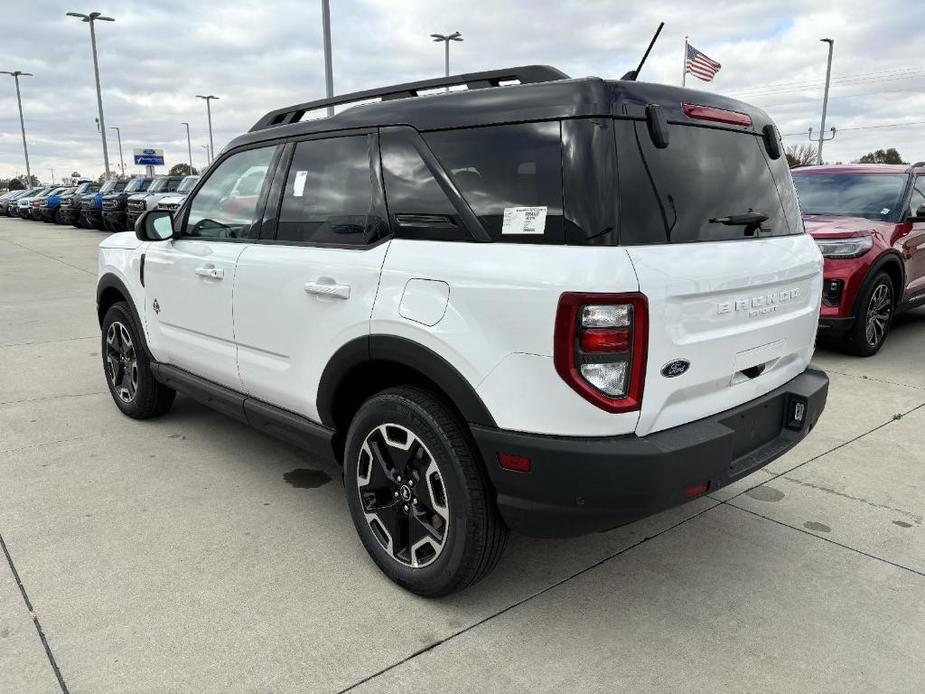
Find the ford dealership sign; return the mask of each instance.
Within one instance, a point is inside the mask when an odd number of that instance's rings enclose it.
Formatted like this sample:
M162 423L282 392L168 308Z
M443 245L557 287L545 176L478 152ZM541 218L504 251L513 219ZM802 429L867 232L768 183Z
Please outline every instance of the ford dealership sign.
M148 148L144 149L133 149L135 165L150 166L164 166L164 157L162 149L155 149Z

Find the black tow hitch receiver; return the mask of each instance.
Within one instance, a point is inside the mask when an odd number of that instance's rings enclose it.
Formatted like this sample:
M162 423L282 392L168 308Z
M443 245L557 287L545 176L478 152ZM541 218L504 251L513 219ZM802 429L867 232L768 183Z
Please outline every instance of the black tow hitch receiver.
M807 408L807 400L805 397L789 394L785 414L785 427L790 430L801 431L806 420Z

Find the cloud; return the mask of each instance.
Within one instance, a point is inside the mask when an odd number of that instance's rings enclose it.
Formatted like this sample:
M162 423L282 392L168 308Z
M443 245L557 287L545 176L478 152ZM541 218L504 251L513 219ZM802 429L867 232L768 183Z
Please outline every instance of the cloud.
M795 0L731 2L692 0L682 5L664 0L636 4L614 0L472 0L436 3L431 0L331 0L336 92L346 92L443 74L443 47L430 41L429 33L461 30L466 41L451 45L452 70L460 72L531 63L553 64L571 75L615 78L635 65L660 19L667 25L644 71L643 80L679 83L684 38L724 65L716 80L708 85L691 78L688 86L735 95L769 110L789 142L802 142L809 126L818 131L826 53L823 35L836 39L828 125L845 129L825 146L826 159L849 161L874 148L896 146L908 160L925 160L925 127L871 128L867 126L925 120L925 68L920 65L925 39L917 28L925 24L925 4L917 0L886 0L874 6L860 0ZM288 0L258 2L161 0L157 3L127 1L95 7L118 20L97 26L106 126L120 126L127 161L134 147L163 147L169 164L187 160L184 121L191 122L195 164L203 165L208 138L204 105L195 94L214 93L213 124L217 149L248 128L267 110L324 95L319 2ZM103 168L87 25L63 15L70 9L89 11L71 2L39 0L4 14L2 69L32 71L36 77L22 79L23 100L33 171L41 177L74 170L94 176ZM0 178L24 170L13 80L0 81ZM109 132L110 159L115 169L119 160L114 131Z

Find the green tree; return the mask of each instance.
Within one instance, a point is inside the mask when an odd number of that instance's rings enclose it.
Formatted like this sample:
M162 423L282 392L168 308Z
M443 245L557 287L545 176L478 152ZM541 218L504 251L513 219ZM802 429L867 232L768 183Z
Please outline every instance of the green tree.
M179 163L172 166L167 175L176 176L199 175L199 171L194 167L191 168L189 164L185 163Z
M901 156L895 148L889 148L885 150L881 149L863 155L858 161L858 163L895 164L905 164Z
M8 183L7 187L11 190L21 190L25 188L25 184L21 181L19 179L13 178Z

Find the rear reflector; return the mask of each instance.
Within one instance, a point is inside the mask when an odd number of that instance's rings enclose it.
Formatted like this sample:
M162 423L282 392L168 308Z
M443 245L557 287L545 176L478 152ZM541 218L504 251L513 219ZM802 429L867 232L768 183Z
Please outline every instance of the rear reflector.
M530 458L506 453L498 453L497 457L500 466L504 469L520 472L531 472L531 462Z
M700 495L708 491L710 485L709 481L692 486L685 490L684 494L686 498L690 499Z
M734 125L745 126L752 126L752 119L748 114L714 107L688 103L682 103L682 109L686 116L695 119L725 123Z
M631 333L628 329L587 329L580 334L580 345L582 352L621 352L629 350Z

